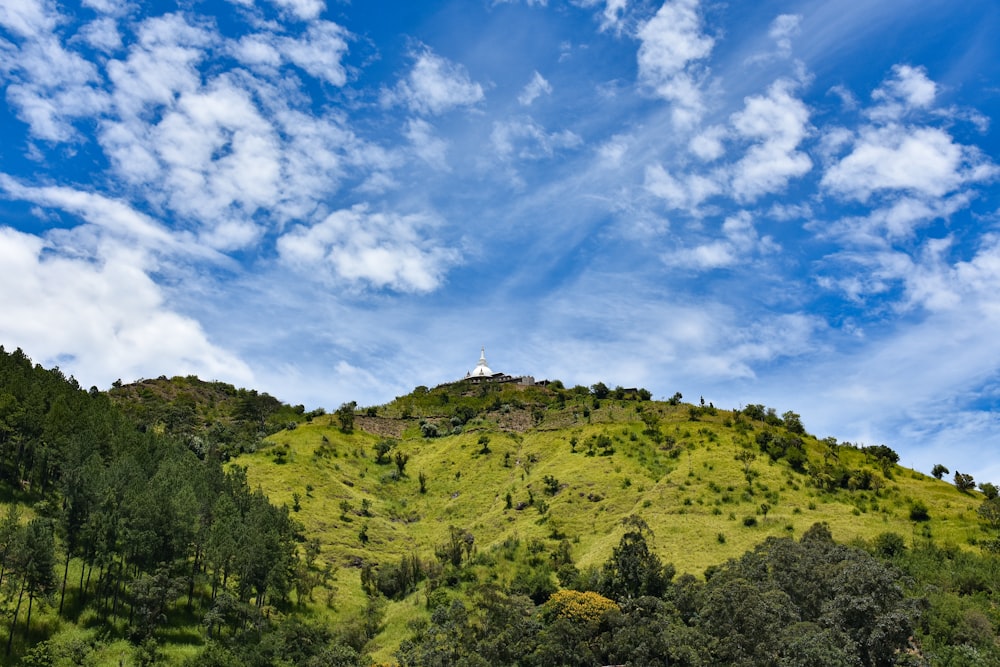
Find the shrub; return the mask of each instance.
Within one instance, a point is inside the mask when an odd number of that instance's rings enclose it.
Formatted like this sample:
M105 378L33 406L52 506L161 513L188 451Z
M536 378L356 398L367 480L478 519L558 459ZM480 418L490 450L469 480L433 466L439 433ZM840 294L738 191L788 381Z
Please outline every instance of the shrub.
M910 520L918 522L927 521L930 519L929 513L926 504L918 500L911 506L909 514Z

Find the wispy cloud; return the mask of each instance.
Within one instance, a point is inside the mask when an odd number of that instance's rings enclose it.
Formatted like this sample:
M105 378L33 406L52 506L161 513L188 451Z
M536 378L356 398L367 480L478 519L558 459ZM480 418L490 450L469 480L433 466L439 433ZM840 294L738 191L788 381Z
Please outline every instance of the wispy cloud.
M704 110L700 86L705 74L701 62L709 56L714 46L714 39L703 32L698 0L670 0L663 4L654 17L640 26L637 34L641 43L638 53L639 80L656 94L674 105L673 117L676 125L689 126L700 118Z

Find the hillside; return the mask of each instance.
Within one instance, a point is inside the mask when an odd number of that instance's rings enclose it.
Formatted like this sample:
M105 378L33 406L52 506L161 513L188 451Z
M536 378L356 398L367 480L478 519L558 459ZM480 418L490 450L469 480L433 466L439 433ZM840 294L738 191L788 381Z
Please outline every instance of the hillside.
M798 415L753 404L737 411L684 402L680 394L658 403L643 389L459 383L415 390L384 405L360 408L349 402L332 414L286 405L266 394L190 377L147 380L101 392L0 348L0 490L5 508L0 525L0 606L6 613L7 648L0 664L344 665L514 665L675 664L1000 665L1000 571L997 561L1000 503L994 486L955 476L967 490L898 466L896 452L884 445L861 447L808 435Z
M623 520L635 514L651 528L655 553L682 573L702 576L706 568L739 556L770 536L800 537L813 523L826 522L838 542L870 541L887 532L900 535L911 545L927 541L968 550L987 536L976 512L983 499L979 493L962 493L950 484L894 464L895 453L887 447L861 448L807 435L793 412L781 417L759 405L738 412L682 403L649 401L614 390L560 387L476 386L461 384L419 389L386 405L356 411L352 432L345 433L336 414L271 435L259 451L235 459L274 501L298 508L293 514L322 545L321 557L339 568L338 594L348 608L363 605L358 574L362 564L389 565L412 553L430 561L453 527L470 533L479 554L500 550L516 540L553 555L566 543L577 568L601 565L626 531ZM411 601L390 605L380 656L387 659L414 612ZM508 586L524 572L511 568L490 574Z

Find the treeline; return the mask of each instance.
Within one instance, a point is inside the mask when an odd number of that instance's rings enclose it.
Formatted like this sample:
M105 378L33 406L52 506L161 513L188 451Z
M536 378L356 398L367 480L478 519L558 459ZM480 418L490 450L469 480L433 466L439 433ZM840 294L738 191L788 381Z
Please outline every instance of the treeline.
M568 587L533 599L526 591L488 581L480 584L468 570L452 579L466 582L465 596L428 594L431 618L410 623L412 633L395 655L407 667L520 665L540 667L610 665L737 665L749 667L887 667L891 665L998 665L1000 660L995 631L996 564L987 558L927 544L908 550L900 536L887 533L870 545L848 546L835 543L825 524L816 524L798 540L772 537L742 557L708 569L703 580L687 575L674 579L673 567L663 564L648 546L651 535L644 523L633 518L611 557L601 566L566 577L572 566L559 570Z
M315 557L306 564L300 551L301 527L290 518L287 508L274 506L261 491L250 489L243 468L224 470L214 447L195 453L187 439L144 428L115 407L104 392L84 390L57 369L47 370L35 365L19 350L9 353L0 348L0 490L10 509L0 526L0 606L6 611L7 653L40 642L51 622L35 630L31 615L41 606L66 620L97 619L155 656L158 631L167 625L202 621L207 637L231 637L252 626L261 628L265 603L279 608L291 604L292 593L308 594L317 581ZM37 663L47 649L44 643L31 649ZM17 506L30 507L31 521L22 520Z
M113 404L140 428L179 437L200 457L216 455L224 460L242 453L255 451L265 437L283 429L295 429L299 423L326 414L322 407L308 412L303 405L290 406L265 392L242 388L218 381L204 381L194 376L163 378L141 380L131 385L116 381L108 394Z

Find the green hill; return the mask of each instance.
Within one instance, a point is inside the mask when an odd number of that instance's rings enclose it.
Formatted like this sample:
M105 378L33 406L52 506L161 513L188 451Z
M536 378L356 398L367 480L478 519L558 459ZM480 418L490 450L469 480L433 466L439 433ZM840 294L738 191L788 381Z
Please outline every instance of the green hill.
M888 446L860 447L808 435L798 415L755 405L736 411L683 403L680 395L658 403L643 389L463 382L416 390L381 406L342 405L334 414L284 404L269 395L191 377L147 380L101 392L0 348L0 593L8 644L0 664L368 665L481 664L553 665L648 664L669 658L673 664L1000 665L1000 569L997 564L1000 505L993 485L963 489L897 465L898 455Z
M706 568L743 554L770 536L799 537L816 522L827 523L838 542L870 541L887 532L901 535L909 545L928 541L967 550L987 537L976 511L983 499L979 493L962 493L948 483L896 465L894 452L886 447L860 448L806 435L795 414L778 415L758 405L739 412L683 403L642 400L634 393L576 388L455 384L432 389L420 388L385 405L350 413L347 430L335 414L269 436L260 450L233 460L275 501L296 508L293 514L322 545L321 558L339 567L338 590L342 612L355 613L363 603L357 571L363 564L388 565L411 553L431 561L454 527L470 533L478 554L496 552L516 541L553 554L565 543L578 569L603 564L625 531L623 520L636 514L652 528L655 552L679 572L702 576ZM377 657L388 659L418 607L412 599L391 604ZM523 573L512 567L487 574L508 586Z

